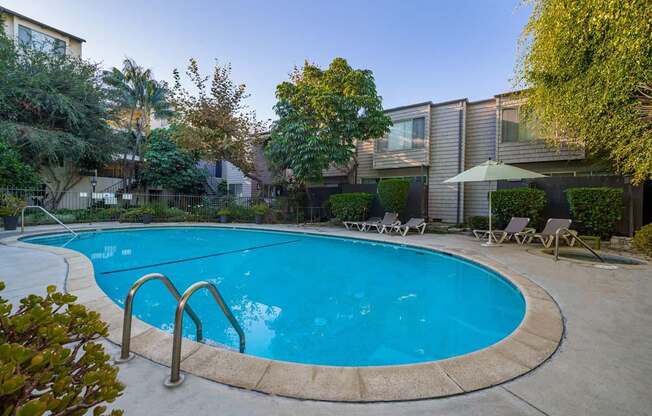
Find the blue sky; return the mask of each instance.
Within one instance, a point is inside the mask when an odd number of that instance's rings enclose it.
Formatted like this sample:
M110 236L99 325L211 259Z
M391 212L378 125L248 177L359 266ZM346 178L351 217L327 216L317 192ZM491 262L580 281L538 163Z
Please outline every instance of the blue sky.
M247 84L250 95L248 102L261 119L272 118L275 86L286 79L293 66L302 64L305 59L325 67L337 55L346 58L353 67L372 69L385 108L426 101L443 101L465 97L474 100L488 98L511 89L517 53L517 41L530 12L529 7L521 6L519 0L395 1L374 0L326 1L209 1L189 0L179 1L111 0L0 0L0 5L86 39L83 49L84 57L101 62L106 66L119 66L124 56L132 57L141 65L153 68L156 78L170 80L172 68L183 68L191 56L197 58L203 70L209 72L215 60L232 63L234 81Z

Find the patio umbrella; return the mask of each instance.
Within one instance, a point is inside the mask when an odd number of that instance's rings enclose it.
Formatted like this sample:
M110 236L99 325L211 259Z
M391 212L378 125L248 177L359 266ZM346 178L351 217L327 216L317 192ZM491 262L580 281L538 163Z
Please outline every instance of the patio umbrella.
M545 176L538 173L499 162L490 159L485 162L480 164L444 181L444 183L482 182L486 181L509 180L532 178L539 178ZM492 240L492 226L491 191L489 194L489 235L487 243L482 244L485 246L493 246L497 245Z

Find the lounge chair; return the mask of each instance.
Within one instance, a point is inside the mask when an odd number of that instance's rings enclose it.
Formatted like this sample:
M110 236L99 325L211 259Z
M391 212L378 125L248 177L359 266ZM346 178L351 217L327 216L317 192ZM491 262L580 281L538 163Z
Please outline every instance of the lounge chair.
M375 228L378 233L383 233L386 231L390 230L395 226L400 225L400 221L398 221L398 214L394 213L386 212L383 218L380 222L374 223L366 224L363 230L369 230Z
M549 248L554 242L557 230L564 228L569 231L565 231L559 234L571 248L574 245L577 232L573 230L569 230L572 221L569 219L564 219L550 218L547 222L543 230L539 233L516 233L520 237L524 237L524 240L529 243L534 239L538 239L542 243L545 248Z
M400 233L404 236L406 236L410 229L414 229L420 234L424 234L427 224L423 218L411 218L408 222L404 224L394 226L391 231L396 231Z
M491 229L492 238L496 241L497 245L514 238L518 244L523 244L529 234L534 234L536 229L526 227L531 219L524 217L512 217L504 230L497 230ZM477 229L472 232L478 240L485 239L488 237L490 230L483 230Z
M358 230L359 231L364 231L365 225L365 224L378 223L382 220L378 217L370 217L370 218L364 221L344 221L343 224L347 230L349 230L353 227L355 226Z

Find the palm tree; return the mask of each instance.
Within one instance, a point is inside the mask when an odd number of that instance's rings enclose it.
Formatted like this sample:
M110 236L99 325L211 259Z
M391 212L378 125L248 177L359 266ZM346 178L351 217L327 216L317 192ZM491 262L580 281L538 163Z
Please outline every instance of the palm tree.
M112 123L116 127L126 132L132 140L132 159L135 168L135 155L142 159L144 152L144 145L147 141L151 132L151 123L153 118L166 119L173 115L172 106L168 99L169 92L166 84L155 80L152 73L151 69L146 69L138 65L133 59L128 58L123 61L123 70L114 67L109 71L104 71L104 81L108 88L109 104L113 117ZM123 159L126 165L126 151Z

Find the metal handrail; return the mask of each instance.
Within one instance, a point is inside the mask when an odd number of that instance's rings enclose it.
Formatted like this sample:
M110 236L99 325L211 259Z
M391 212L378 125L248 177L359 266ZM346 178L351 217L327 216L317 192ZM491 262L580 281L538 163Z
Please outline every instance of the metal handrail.
M37 208L41 210L71 233L76 237L79 235L69 227L67 226L62 222L55 216L47 210L41 206L25 206L21 211L21 233L24 233L24 225L25 227L24 214L25 210L32 208Z
M179 302L182 298L179 292L172 283L169 278L162 274L158 273L151 273L143 276L134 283L127 295L125 302L123 325L123 329L120 355L114 361L117 363L123 363L131 360L134 356L130 351L131 329L133 309L133 300L139 288L149 281L154 280L159 280L163 282L169 291L175 298ZM194 322L196 327L197 340L200 341L203 339L202 326L201 321L192 309L188 306L188 314Z
M171 369L170 377L165 380L164 385L168 387L174 387L180 385L184 379L180 372L182 335L183 313L188 301L193 294L200 289L204 288L208 289L226 317L238 334L239 338L239 350L242 354L245 350L245 334L229 308L215 285L206 281L200 281L189 287L184 293L178 303L175 315Z
M571 235L572 238L579 242L583 247L587 249L603 263L606 261L599 255L589 246L577 235L571 233L570 229L564 227L560 227L562 228L557 229L555 233L555 241L554 258L555 262L559 260L559 242L560 232L564 231Z

